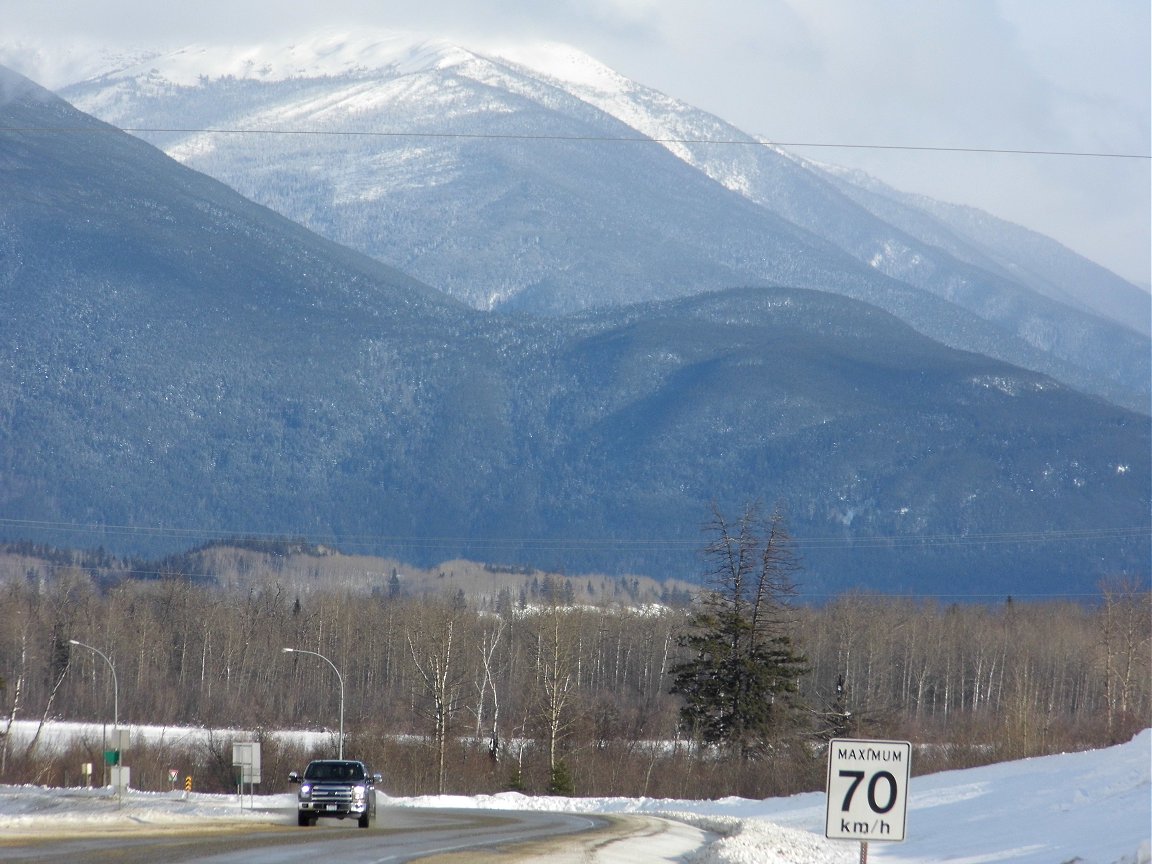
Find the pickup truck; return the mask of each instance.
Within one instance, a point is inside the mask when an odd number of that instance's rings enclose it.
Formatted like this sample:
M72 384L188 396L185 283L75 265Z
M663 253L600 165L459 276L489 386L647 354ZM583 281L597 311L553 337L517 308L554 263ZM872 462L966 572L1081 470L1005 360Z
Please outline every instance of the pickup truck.
M356 817L360 828L368 828L376 813L376 799L375 784L381 782L381 775L371 773L365 763L355 760L314 760L308 764L302 776L296 772L290 772L289 783L298 784L298 826L315 825L319 817L345 818Z

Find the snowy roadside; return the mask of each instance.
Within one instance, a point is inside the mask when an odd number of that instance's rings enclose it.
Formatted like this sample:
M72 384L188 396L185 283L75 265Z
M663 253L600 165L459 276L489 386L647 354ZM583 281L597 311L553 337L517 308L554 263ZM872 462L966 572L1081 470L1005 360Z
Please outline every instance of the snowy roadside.
M1146 730L1125 744L1105 749L1021 760L976 768L914 777L910 784L907 838L903 843L869 843L869 860L924 864L943 861L964 864L1011 861L1015 864L1152 864L1152 730ZM825 840L826 796L821 792L764 800L730 798L713 801L611 798L583 799L528 797L514 793L475 797L435 796L390 800L392 806L404 806L562 809L574 812L654 815L681 821L720 836L715 842L681 858L607 858L595 860L620 864L656 860L686 861L692 864L843 864L859 860L858 842Z
M26 836L137 833L152 831L190 830L207 827L217 830L230 825L288 824L294 820L294 799L290 795L255 796L255 808L247 795L242 808L236 795L214 795L179 791L156 793L128 789L121 798L110 788L58 788L34 786L0 786L0 839Z
M960 864L1011 861L1021 864L1152 864L1152 730L1146 730L1125 745L1100 750L1038 758L913 778L909 792L908 839L902 843L870 843L869 860L921 864L946 860ZM558 810L646 817L633 835L614 834L606 842L587 845L578 860L600 864L645 864L664 861L700 864L849 864L859 859L858 843L824 839L825 795L819 792L766 801L731 798L714 801L608 798L556 798L506 793L495 795L380 798L380 819L386 821L388 808L427 807ZM293 824L294 797L290 794L245 796L243 807L236 796L178 792L152 793L129 790L121 803L109 790L0 786L0 838L46 833L99 833L194 830L207 824L217 827ZM564 864L564 855L549 854L551 864Z

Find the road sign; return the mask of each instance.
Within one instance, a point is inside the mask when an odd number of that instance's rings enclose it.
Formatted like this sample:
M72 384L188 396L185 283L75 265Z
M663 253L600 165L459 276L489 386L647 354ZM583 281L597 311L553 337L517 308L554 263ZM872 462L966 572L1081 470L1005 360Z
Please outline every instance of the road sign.
M826 837L833 839L847 839L865 841L900 841L905 840L908 784L910 775L911 747L910 742L843 739L835 739L830 742L828 763Z
M121 794L126 789L130 786L131 780L131 770L129 766L115 765L110 768L112 786Z
M261 783L261 750L259 742L234 742L233 747L233 766L240 769L240 782L244 783L255 784Z

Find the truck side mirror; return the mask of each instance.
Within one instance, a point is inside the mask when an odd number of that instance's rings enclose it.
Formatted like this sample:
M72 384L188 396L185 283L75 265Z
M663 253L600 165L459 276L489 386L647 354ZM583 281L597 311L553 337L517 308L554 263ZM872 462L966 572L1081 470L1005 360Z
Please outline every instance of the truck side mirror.
M288 778L289 783L300 783L300 777L298 773L294 771L289 773Z
M372 776L373 782L378 784L382 782L382 773L374 773Z

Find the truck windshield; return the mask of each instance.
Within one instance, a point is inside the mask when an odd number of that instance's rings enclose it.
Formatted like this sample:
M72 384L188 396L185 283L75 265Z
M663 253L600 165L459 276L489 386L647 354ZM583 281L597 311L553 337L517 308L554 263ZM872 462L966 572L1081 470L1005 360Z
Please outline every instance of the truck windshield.
M361 780L365 777L363 766L354 762L322 762L310 764L305 771L304 780Z

